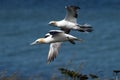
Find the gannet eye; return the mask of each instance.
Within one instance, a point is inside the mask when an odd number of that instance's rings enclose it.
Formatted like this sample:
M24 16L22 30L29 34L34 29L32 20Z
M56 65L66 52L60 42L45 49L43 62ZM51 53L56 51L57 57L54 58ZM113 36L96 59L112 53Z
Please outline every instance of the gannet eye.
M39 43L39 41L36 41L36 43Z
M45 38L49 37L49 35L45 35Z

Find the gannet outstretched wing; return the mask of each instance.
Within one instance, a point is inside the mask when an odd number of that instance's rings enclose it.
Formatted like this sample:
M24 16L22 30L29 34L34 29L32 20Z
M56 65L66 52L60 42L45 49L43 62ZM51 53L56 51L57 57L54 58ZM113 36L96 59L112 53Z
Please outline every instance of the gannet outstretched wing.
M49 63L55 59L59 52L59 48L62 46L60 45L64 42L54 42L56 43L51 43L50 46L48 56L47 63ZM60 29L63 31L68 34L70 31L71 30L64 29ZM53 30L52 29L52 31L53 31Z
M50 45L50 49L49 50L47 62L49 63L55 59L58 54L59 49L62 43L63 42L58 42L54 43L51 43Z
M77 23L78 11L77 13L78 9L81 9L79 7L75 6L70 5L72 6L68 6L64 7L66 8L66 13L65 20L68 21L72 22Z

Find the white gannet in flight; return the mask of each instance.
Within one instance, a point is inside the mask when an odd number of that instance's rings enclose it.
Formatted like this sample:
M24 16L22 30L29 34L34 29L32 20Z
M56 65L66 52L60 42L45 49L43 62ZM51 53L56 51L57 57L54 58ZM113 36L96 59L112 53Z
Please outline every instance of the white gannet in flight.
M49 25L61 28L61 29L69 32L71 30L76 30L82 32L91 32L92 30L92 29L91 25L86 24L82 25L81 25L77 23L77 19L78 15L77 10L80 9L79 7L75 6L68 6L64 7L66 8L66 15L64 19L60 21L51 21L50 20Z
M49 50L47 62L49 63L54 60L55 57L57 56L59 48L60 48L62 42L67 41L68 41L73 44L75 44L74 40L75 42L75 40L78 41L84 41L82 39L78 39L78 38L69 34L66 34L64 31L60 30L50 30L45 36L44 38L40 38L36 40L32 43L31 44L31 45L38 44L46 43L50 43L50 49Z

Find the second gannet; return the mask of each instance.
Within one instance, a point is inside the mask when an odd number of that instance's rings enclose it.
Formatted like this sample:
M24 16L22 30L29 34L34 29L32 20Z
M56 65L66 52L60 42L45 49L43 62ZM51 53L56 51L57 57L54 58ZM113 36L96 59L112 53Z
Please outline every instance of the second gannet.
M77 19L78 15L77 10L81 8L78 8L80 7L74 6L70 5L72 6L67 6L65 7L67 12L66 11L66 15L64 19L59 21L51 21L50 20L49 25L54 26L55 26L62 29L63 31L63 29L68 31L69 29L69 31L72 30L76 30L82 32L89 32L93 31L91 25L86 24L82 25L81 25L77 23Z
M32 43L31 44L31 45L38 44L46 43L50 43L50 49L49 50L47 62L49 63L54 60L55 57L57 56L59 48L60 48L62 42L67 41L68 41L73 44L75 44L74 40L75 42L75 40L78 41L84 41L82 39L78 39L78 38L69 34L66 34L64 31L60 30L50 30L45 36L44 38L40 38L36 40Z

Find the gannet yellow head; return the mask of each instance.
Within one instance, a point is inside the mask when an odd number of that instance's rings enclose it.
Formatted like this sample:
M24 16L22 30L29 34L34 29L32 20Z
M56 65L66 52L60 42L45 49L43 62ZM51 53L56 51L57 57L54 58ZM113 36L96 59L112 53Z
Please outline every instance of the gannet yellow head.
M52 26L57 26L57 25L56 21L50 21L48 24Z
M45 42L45 38L40 38L35 41L31 43L31 45L38 44L46 43Z

